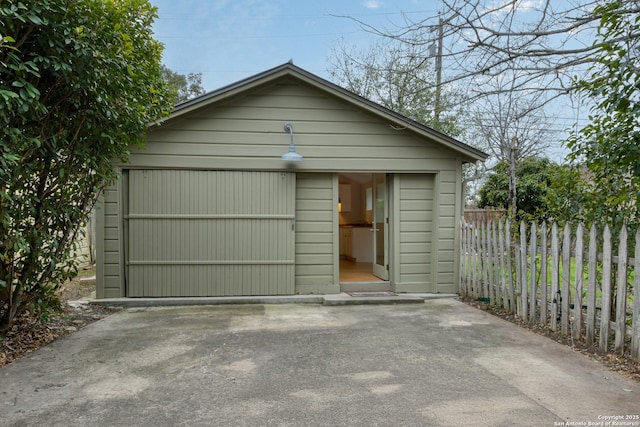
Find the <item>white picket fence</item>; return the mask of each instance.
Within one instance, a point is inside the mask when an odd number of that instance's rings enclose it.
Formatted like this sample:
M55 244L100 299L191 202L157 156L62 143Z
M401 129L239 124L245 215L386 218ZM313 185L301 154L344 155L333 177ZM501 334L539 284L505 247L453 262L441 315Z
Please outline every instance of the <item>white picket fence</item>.
M557 223L550 226L520 223L518 241L513 242L509 220L477 224L463 222L461 228L461 257L460 292L462 296L482 300L507 310L532 323L548 324L551 329L591 345L597 341L601 350L622 353L629 351L634 360L640 361L640 228L635 235L635 259L628 257L628 230L624 226L620 232L618 242L613 242L609 225L604 229L600 237L595 226L591 227L586 237L584 224L578 224L573 233L571 224L566 224L561 235ZM614 255L614 243L617 243L617 255Z

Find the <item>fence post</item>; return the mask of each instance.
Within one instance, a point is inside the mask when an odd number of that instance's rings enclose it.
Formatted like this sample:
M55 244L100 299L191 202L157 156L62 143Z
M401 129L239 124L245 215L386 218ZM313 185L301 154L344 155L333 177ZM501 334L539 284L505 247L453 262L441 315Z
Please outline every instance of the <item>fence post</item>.
M474 298L479 298L478 289L479 285L478 281L481 280L478 275L479 267L480 269L481 263L479 254L478 235L479 231L478 228L478 224L474 224L474 227L472 231L472 243L474 258L472 273L473 273L473 280L472 278L473 286L473 294Z
M552 293L551 297L552 301L551 312L551 327L553 331L557 331L561 295L559 289L559 251L558 230L557 223L553 222L551 239L552 241L551 251L552 263L551 291Z
M635 243L634 264L634 302L632 326L632 345L631 352L633 360L640 361L640 228L637 229L635 237L636 245Z
M576 233L575 254L575 267L576 265L575 282L574 313L573 329L572 333L575 338L581 338L582 334L582 306L583 298L582 300L583 286L583 273L584 241L583 243L584 235L584 226L582 222L578 224Z
M607 224L604 229L603 242L603 266L602 289L602 301L600 325L600 336L599 345L602 350L606 352L608 349L609 326L611 311L611 283L612 261L611 230Z
M626 317L627 273L628 258L627 237L627 227L623 224L621 229L619 238L617 280L616 301L616 328L615 333L614 352L624 353L624 343L626 332Z
M541 228L540 235L541 233L541 276L540 281L541 287L540 310L540 316L539 320L541 324L546 324L548 319L548 289L547 278L548 274L547 269L547 258L548 254L547 241L547 227L546 222L543 222Z
M537 272L536 266L537 260L537 225L534 221L531 226L530 249L530 268L529 313L529 320L531 324L535 321L536 309L536 294Z
M592 224L589 235L589 258L587 296L586 336L586 345L592 345L595 339L596 307L597 285L597 233L595 224Z

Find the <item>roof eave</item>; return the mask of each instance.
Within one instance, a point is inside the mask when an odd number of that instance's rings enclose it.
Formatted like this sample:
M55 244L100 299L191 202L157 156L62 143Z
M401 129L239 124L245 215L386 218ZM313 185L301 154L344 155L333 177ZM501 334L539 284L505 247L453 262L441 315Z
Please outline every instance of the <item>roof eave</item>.
M340 98L386 119L398 126L404 127L420 135L434 140L462 154L463 161L468 162L483 161L488 158L488 154L446 135L374 102L360 96L346 89L307 71L289 62L249 77L221 88L177 105L167 118L157 121L152 125L160 125L165 121L174 119L195 110L233 96L257 86L263 85L287 75L291 75L322 90L327 91Z

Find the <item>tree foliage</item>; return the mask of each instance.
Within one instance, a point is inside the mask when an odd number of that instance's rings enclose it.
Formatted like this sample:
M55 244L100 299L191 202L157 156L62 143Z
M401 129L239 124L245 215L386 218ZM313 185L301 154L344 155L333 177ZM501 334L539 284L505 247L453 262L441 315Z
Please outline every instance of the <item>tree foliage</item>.
M131 146L142 143L148 123L168 114L173 100L160 68L161 45L152 38L151 26L157 12L147 0L41 0L36 2L0 1L0 220L0 334L6 333L16 313L30 301L39 301L75 271L69 258L79 227L86 219L100 190L117 175L111 161L126 161Z
M582 181L579 170L565 165L559 165L545 158L535 157L528 157L521 160L516 166L516 186L518 213L518 219L535 220L553 220L562 221L574 218L581 213L584 194L582 190ZM498 163L479 191L479 207L507 208L509 195L509 161L503 161Z
M597 39L594 44L596 55L588 77L576 81L578 90L594 103L589 124L572 136L568 145L571 150L570 156L573 161L584 164L589 172L588 188L590 196L585 202L587 220L619 226L623 223L639 225L640 219L640 13L633 16L624 13L627 1L609 1L595 9L594 13L601 16Z
M175 103L181 103L204 94L205 90L202 86L202 73L190 73L186 76L173 71L162 64L161 68L163 77L167 83L175 89L176 95Z

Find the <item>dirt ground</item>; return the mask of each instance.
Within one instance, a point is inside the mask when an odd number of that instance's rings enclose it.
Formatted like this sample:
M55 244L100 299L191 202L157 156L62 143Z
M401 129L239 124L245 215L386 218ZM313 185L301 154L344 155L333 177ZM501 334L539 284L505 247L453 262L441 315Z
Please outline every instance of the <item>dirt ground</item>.
M598 346L597 341L594 345L588 346L582 341L578 340L573 340L569 337L565 336L558 332L551 330L549 326L536 323L532 324L523 320L517 316L511 313L474 300L466 300L465 302L470 305L511 322L529 330L570 347L575 351L579 352L588 357L601 363L611 370L619 373L627 377L640 382L640 362L634 362L627 351L623 355L603 352Z
M10 363L19 358L61 337L77 331L89 324L105 317L117 310L113 308L107 308L92 304L69 305L69 302L92 296L95 291L95 269L87 269L80 271L78 277L66 283L57 291L62 303L62 309L59 313L55 313L43 324L32 312L26 311L19 315L10 331L4 339L0 339L0 367Z

